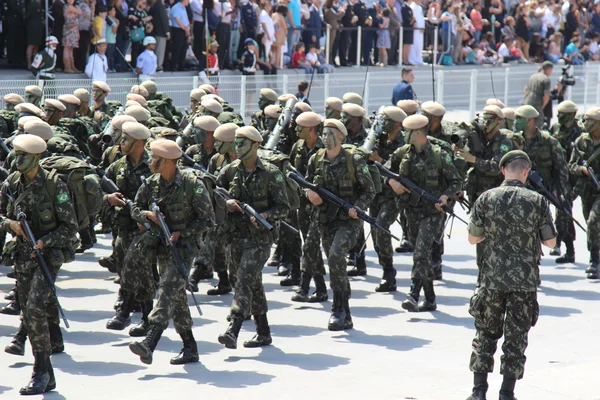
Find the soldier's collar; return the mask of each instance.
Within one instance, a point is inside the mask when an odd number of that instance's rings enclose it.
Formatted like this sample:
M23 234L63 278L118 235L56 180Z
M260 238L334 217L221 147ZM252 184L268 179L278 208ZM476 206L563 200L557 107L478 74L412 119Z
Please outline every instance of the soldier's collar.
M508 180L504 180L501 185L502 186L518 186L525 187L525 184L524 184L520 181L516 179L512 179Z

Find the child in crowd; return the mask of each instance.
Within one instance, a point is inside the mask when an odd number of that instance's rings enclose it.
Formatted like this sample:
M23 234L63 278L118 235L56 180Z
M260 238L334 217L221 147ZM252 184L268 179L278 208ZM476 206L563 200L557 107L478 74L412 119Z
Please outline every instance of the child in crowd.
M106 39L106 24L107 10L103 5L99 5L97 9L97 14L94 18L92 27L94 35L90 43L96 43L100 39Z
M324 69L321 65L318 59L317 53L316 52L316 48L314 44L310 44L308 49L308 53L306 55L306 60L311 67L316 69L318 74L319 73L324 73Z
M311 64L307 62L305 55L305 46L303 42L298 42L295 46L295 51L292 56L292 61L291 66L295 69L302 69L308 74L312 74L312 68Z
M316 52L317 54L318 60L321 64L322 68L324 69L326 73L333 73L335 69L332 65L327 63L325 59L325 55L321 48L316 48Z
M109 72L115 72L115 52L116 44L117 30L119 25L119 21L116 17L116 9L114 6L110 6L108 10L107 21L106 35L107 46L108 45L106 54L109 68Z

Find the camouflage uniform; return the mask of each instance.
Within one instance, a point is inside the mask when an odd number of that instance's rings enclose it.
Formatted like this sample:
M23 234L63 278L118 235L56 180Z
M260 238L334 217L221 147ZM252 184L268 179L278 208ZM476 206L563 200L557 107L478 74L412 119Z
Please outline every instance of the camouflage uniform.
M95 132L90 132L88 128L83 121L79 118L65 118L60 119L58 125L68 130L69 133L76 143L79 148L86 156L90 154L88 144L88 137Z
M526 93L520 104L527 105L531 105L538 111L539 115L536 121L536 125L538 128L542 128L544 122L543 99L544 95L550 93L550 85L551 87L550 78L542 71L534 74L529 78L525 91Z
M550 240L556 236L551 214L546 199L542 196L527 189L519 180L507 180L499 187L485 192L474 204L468 229L470 234L476 237L485 237L482 246L482 253L477 261L479 270L478 287L470 303L469 312L475 319L476 334L472 346L473 350L470 361L470 370L479 373L493 372L494 358L498 340L504 335L503 353L500 372L507 378L519 379L523 378L528 331L536 323L539 312L536 289L539 276L539 263L541 256L541 240Z
M205 168L207 168L210 160L214 156L218 154L217 150L213 148L210 154L201 143L198 144L194 144L188 147L185 153L193 159L197 163L201 165Z
M251 118L250 126L252 126L256 128L259 132L262 132L268 129L267 126L266 120L267 118L263 109L263 111L259 111L253 114Z
M246 215L239 213L229 213L227 217L229 229L233 245L231 249L232 261L237 267L238 276L235 286L235 293L231 309L231 314L243 317L251 315L258 316L266 314L268 307L262 282L262 269L269 256L270 248L274 241L273 233L266 231L263 227L255 228ZM251 173L246 172L242 162L237 159L222 169L217 180L217 185L227 189L233 198L250 205L259 213L267 213L271 223L286 216L289 211L289 205L283 175L275 166L265 161L258 159L255 169Z
M524 135L525 141L525 146L523 150L530 157L532 165L532 169L538 172L542 177L547 189L551 191L556 190L560 194L569 195L570 191L569 178L569 173L565 156L565 151L557 140L549 135L547 132L536 129L536 132L532 139L527 139Z
M135 200L135 205L131 215L134 220L141 224L150 223L152 231L158 232L160 228L148 220L143 211L150 210L153 202L157 203L171 232L181 232L181 238L175 243L186 268L190 267L194 250L196 237L214 225L214 213L208 193L203 183L195 174L177 169L174 179L170 182L166 182L162 179L160 174L155 174L145 180L138 191ZM186 289L187 279L181 276L175 260L162 239L156 253L161 279L159 285L157 302L149 316L149 323L164 331L172 318L176 331L181 334L191 330L192 321L187 302Z

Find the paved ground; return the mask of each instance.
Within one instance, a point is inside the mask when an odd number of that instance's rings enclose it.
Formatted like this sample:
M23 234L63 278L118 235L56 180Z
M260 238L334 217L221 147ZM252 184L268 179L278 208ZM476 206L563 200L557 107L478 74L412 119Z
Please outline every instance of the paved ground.
M372 246L368 247L369 276L352 279L353 296L351 304L355 325L355 330L339 333L326 330L330 304L301 305L290 302L292 291L279 286L274 268L265 267L264 273L274 344L269 348L228 350L217 343L217 336L227 328L225 318L232 299L231 295L215 298L201 294L197 297L203 304L204 318L199 318L192 307L201 362L186 366L171 366L167 361L180 350L180 340L172 327L167 330L156 351L153 365L146 366L126 348L131 339L126 334L105 329L117 288L108 273L96 264L97 257L108 254L110 241L102 236L97 248L62 269L58 283L61 302L71 322L71 329L64 335L67 352L52 357L58 384L57 390L45 395L44 399L159 399L197 396L213 399L370 399L393 399L446 400L467 398L472 380L468 367L471 340L474 334L473 321L466 310L476 279L474 249L466 242L466 229L456 221L452 238L446 242L444 281L436 283L439 309L434 313L410 314L400 308L409 284L411 258L406 255L396 255L399 292L379 295L373 291L381 275ZM552 258L544 257L542 268L543 281L539 293L541 316L537 326L531 331L525 379L518 384L516 393L520 399L600 399L594 384L600 359L597 347L600 296L598 282L585 280L583 271L588 258L584 235L578 231L577 264L557 267ZM21 358L0 352L0 395L2 399L18 398L18 388L29 380L33 360L28 343L26 356ZM17 317L1 316L0 321L0 348L8 343L18 324ZM490 399L496 399L502 377L496 373L490 377ZM252 337L254 325L248 320L240 335L240 342ZM0 279L0 291L8 291L13 283L2 275ZM209 283L201 283L202 293L209 288ZM582 220L579 207L575 213Z

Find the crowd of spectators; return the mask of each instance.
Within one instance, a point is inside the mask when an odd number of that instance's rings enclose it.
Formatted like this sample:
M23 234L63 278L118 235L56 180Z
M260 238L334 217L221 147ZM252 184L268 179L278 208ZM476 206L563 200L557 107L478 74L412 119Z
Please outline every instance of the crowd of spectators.
M106 53L109 72L135 70L137 57L144 50L143 37L153 36L156 40L157 71L193 69L238 69L246 38L255 40L257 67L267 75L285 67L320 73L333 71L335 67L353 65L416 65L432 61L435 29L439 32L438 62L445 64L499 64L507 62L540 62L546 60L576 64L599 59L600 21L600 0L434 0L323 0L225 0L50 0L50 33L58 38L58 70L74 73L82 72L99 39L104 39L108 46ZM28 67L44 42L45 4L44 0L0 0L3 27L0 39L0 56L6 56L10 65ZM212 53L214 62L207 61ZM326 33L329 27L328 44Z

